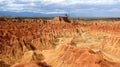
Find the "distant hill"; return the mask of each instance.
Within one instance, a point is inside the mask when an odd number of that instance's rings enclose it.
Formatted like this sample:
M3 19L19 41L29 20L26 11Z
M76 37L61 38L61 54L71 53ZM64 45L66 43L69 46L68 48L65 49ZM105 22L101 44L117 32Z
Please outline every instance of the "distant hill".
M16 12L4 11L0 11L0 16L49 16L47 17L52 16L63 16L63 14L45 14L39 13L27 12Z

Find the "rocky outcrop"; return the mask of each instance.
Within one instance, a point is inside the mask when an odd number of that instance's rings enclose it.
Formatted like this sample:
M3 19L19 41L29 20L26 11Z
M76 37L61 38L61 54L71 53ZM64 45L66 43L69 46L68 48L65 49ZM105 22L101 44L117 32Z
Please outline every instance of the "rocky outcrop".
M68 19L68 17L60 16L58 16L53 19L54 23L55 21L62 22L70 22Z
M21 58L24 53L30 50L43 50L53 48L57 45L56 40L57 38L67 36L72 36L70 35L74 36L75 34L71 31L75 31L75 29L73 25L68 23L63 23L53 24L50 22L40 21L42 22L0 22L0 48L1 46L0 53L2 54L1 59L3 59L6 63L10 64L14 64L15 62ZM73 34L70 34L71 33Z
M5 63L4 61L0 60L0 67L10 67L10 65Z
M107 60L105 61L103 62L103 66L104 64L104 62L107 63L111 64L113 63L106 62L108 60L112 62L114 60L114 62L119 61L119 47L120 25L120 21L118 20L91 20L82 20L72 21L70 20L66 17L62 17L58 16L60 17L56 17L52 20L45 20L41 19L37 20L33 19L25 19L15 20L15 19L7 21L3 20L0 21L0 60L2 60L6 63L5 64L11 65L17 62L20 62L18 63L25 61L25 62L29 62L33 60L36 61L38 61L42 58L39 57L39 55L43 55L47 56L45 54L37 53L34 51L38 50L42 51L49 50L51 51L53 48L53 52L55 48L55 55L52 56L56 56L60 54L56 54L56 51L59 51L56 47L59 45L64 44L70 44L74 46L77 46L73 48L80 47L78 48L82 51L80 48L89 48L89 49L86 49L85 54L83 50L83 54L84 56L84 54L89 56L89 54L90 54L90 58L92 58L91 54L92 55L95 56L89 52L89 50L90 49L95 52L95 53L100 52L102 53L99 55L103 55L103 58ZM69 62L74 64L72 61L68 61L66 60L64 61L69 63ZM62 63L61 59L58 59L58 60L62 65L61 61ZM87 62L87 60L85 64L90 64ZM95 61L98 61L96 60L94 61L93 62L93 66ZM65 55L66 57L67 55L67 51ZM114 58L110 56L114 56L116 58ZM92 60L88 58L85 59ZM78 56L82 56L80 55L78 54ZM100 54L96 54L94 55L98 55ZM50 60L50 64L52 63ZM84 61L80 61L81 63ZM54 67L54 63L52 64ZM53 59L55 60L56 57ZM58 63L55 62L57 65ZM63 53L62 53L63 55L65 54ZM73 56L75 55L73 54L72 54ZM23 58L22 59L22 60L19 59ZM112 59L114 59L113 60L109 60ZM75 60L74 60L74 61L78 62ZM97 57L100 58L102 57ZM27 54L28 52L28 56ZM53 54L52 52L51 54ZM87 52L88 54L86 54ZM62 56L58 56L60 57ZM68 57L67 59L69 59ZM57 52L58 53L60 52ZM27 57L29 58L26 58Z
M31 62L25 63L17 63L9 67L53 67L44 62L32 61Z
M45 50L40 53L43 54L44 58L44 60L42 60L42 62L38 60L39 61L35 60L37 61L31 61L33 60L30 61L17 63L11 66L12 67L33 67L31 66L38 67L119 67L120 63L116 62L110 62L104 59L102 55L98 52L97 53L87 48L84 48L73 46L69 44L67 45L59 45L55 48L57 49ZM29 57L36 54L31 54L32 51L25 53L27 54L25 60L26 58L29 59L32 57Z
M104 59L103 58L100 54L101 53L96 53L93 51L87 48L82 48L69 45L61 45L57 46L58 47L54 50L48 51L50 50L43 52L43 53L46 59L45 60L46 62L54 67L119 67L120 64L119 63L109 62Z
M119 62L120 62L120 55L119 57L120 53L120 37L116 36L118 37L115 36L111 36L113 37L107 37L103 42L101 45L102 47L102 51L104 58L105 58L110 61Z

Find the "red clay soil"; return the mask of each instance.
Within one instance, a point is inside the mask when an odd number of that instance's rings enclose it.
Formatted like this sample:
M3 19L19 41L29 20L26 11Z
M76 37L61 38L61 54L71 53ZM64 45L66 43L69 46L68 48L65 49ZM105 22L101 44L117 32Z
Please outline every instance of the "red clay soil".
M120 30L120 21L111 20L107 21L103 20L87 21L86 20L82 21L80 20L75 22L72 22L65 17L57 17L53 20L42 20L42 19L39 21L31 19L24 21L16 20L6 21L0 20L0 60L9 65L12 65L16 63L21 59L25 52L32 50L32 51L37 50L43 50L41 51L54 49L56 50L55 52L60 51L55 48L60 44L57 43L59 38L69 38L69 37L73 38L77 36L77 35L82 36L82 33L88 32L88 31L92 32L94 31L99 33L100 32L110 34L111 37L118 36L119 38ZM59 49L64 52L60 57L62 57L57 59L62 60L66 60L65 61L68 65L68 67L77 67L72 65L76 65L84 67L84 65L87 65L89 67L100 67L98 66L106 67L104 66L111 67L118 67L118 64L118 63L111 62L103 59L100 54L94 52L89 49L84 48L86 49L79 48L72 46L67 46L60 46L64 49L63 50ZM73 57L71 55L75 56L76 59L74 61L69 58ZM64 48L68 48L65 52ZM58 55L60 54L57 54L54 56ZM48 65L52 65L50 64L48 63ZM120 44L119 41L118 44ZM109 43L106 44L109 45ZM60 62L62 64L61 60ZM86 42L88 41L83 41ZM118 54L117 57L119 54L118 52ZM64 57L67 56L69 57ZM67 66L62 66L65 67ZM109 37L108 35L107 37ZM113 40L115 40L114 38ZM58 64L57 62L56 64ZM117 66L115 66L116 64ZM112 51L111 52L112 54ZM70 60L67 60L68 59Z
M47 64L52 64L53 67L119 67L120 65L120 63L116 63L107 61L104 59L103 58L98 51L98 53L96 53L93 51L87 48L82 48L69 45L61 45L59 46L53 51L49 51L49 50L44 53L46 58L45 60L47 60L45 61L49 63Z
M44 62L32 61L31 62L25 63L17 63L11 66L12 67L52 67L50 65L46 65L48 64Z

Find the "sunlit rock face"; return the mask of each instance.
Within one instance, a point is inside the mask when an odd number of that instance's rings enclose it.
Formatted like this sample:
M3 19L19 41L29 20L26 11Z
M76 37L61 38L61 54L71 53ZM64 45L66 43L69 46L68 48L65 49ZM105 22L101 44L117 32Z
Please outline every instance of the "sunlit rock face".
M60 16L58 16L54 18L53 21L54 22L58 21L59 22L70 22L68 19L68 17Z
M87 48L82 48L70 45L71 44L66 44L68 45L58 45L55 49L47 50L42 51L41 54L43 54L44 58L44 60L41 60L45 62L38 61L40 60L36 61L29 61L29 62L25 60L24 62L17 63L11 66L12 67L119 67L120 64L119 63L111 62L110 62L106 60L101 56L99 52L97 53L96 53L93 51ZM28 55L30 59L31 58L30 56L31 52L27 52L26 58L28 58Z
M12 67L52 67L48 65L44 62L32 61L31 62L25 63L17 63L11 66Z
M109 37L104 40L102 46L102 53L104 57L105 58L110 61L119 62L120 62L120 55L119 57L120 53L120 37L118 36L111 36L113 37Z
M50 64L54 67L118 67L120 64L118 63L109 62L104 59L100 54L99 52L97 53L96 53L93 51L87 48L82 48L69 45L61 45L57 46L58 47L54 50L48 51L50 50L43 52L43 53L46 59L44 60L49 64Z
M83 66L92 67L98 67L100 66L105 67L105 65L108 67L112 66L115 67L119 66L120 59L119 55L120 55L119 51L119 47L120 41L119 43L120 35L120 19L72 19L71 18L58 16L53 19L19 19L14 19L4 20L0 19L0 61L1 65L12 65L16 63L23 64L28 64L32 62L30 61L45 62L54 67L81 67L79 66L85 67Z

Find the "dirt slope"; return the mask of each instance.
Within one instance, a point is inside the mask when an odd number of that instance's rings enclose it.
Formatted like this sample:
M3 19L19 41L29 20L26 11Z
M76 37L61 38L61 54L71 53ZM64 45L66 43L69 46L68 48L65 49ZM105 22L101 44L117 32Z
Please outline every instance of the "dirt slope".
M65 67L60 55L64 56L68 56L67 59L70 59L65 61L69 67L73 65L78 65L76 66L82 65L80 66L88 65L92 67L95 66L95 67L100 66L105 67L103 66L108 65L108 67L110 67L109 65L113 66L114 67L118 67L113 65L119 64L120 60L119 46L120 44L119 39L120 41L120 21L118 20L113 19L101 20L74 20L74 21L65 17L62 17L58 16L60 17L56 17L52 20L51 20L35 19L37 20L31 19L26 19L22 20L12 19L8 21L2 20L0 20L0 61L1 61L0 65L3 65L2 61L3 63L7 65L12 65L16 63L29 63L29 62L34 60L39 62L44 61L50 65L51 65L54 67L61 67L58 65L62 65L62 67ZM85 60L76 60L79 59L80 58L76 56L85 57ZM61 47L64 48L71 47L66 51L62 50ZM100 64L95 64L95 62L98 62L98 59L102 61ZM60 48L56 48L60 45L64 45L62 44L71 44L68 46L69 45L60 46ZM77 59L72 60L73 57L72 58L71 55L76 57ZM52 57L50 56L56 56L49 60L48 58ZM79 51L82 52L83 55L79 54ZM93 52L94 52L94 54L90 53L89 50ZM44 52L46 52L51 55L49 55L45 54ZM58 60L57 62L53 62L54 60ZM74 50L75 54L72 54ZM41 58L41 54L43 58ZM93 58L94 60L90 59ZM76 62L79 61L80 63ZM73 48L75 49L71 49L71 48ZM96 59L94 58L95 56L96 58ZM78 53L77 51L78 49ZM28 53L28 57L27 55Z

